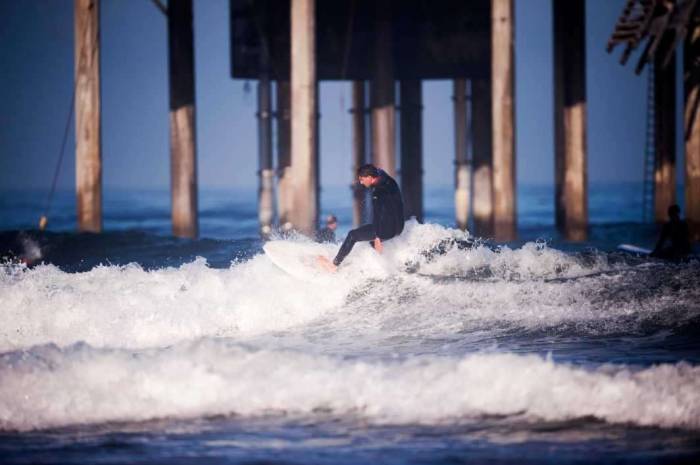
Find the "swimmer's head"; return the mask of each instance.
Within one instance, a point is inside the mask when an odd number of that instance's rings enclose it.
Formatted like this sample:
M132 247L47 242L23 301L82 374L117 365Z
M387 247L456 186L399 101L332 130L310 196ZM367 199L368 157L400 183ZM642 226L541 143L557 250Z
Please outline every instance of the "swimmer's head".
M676 204L674 204L669 207L667 212L669 217L670 218L676 220L680 218L680 207Z
M337 228L337 220L336 216L331 214L326 217L326 225L329 229L334 230Z

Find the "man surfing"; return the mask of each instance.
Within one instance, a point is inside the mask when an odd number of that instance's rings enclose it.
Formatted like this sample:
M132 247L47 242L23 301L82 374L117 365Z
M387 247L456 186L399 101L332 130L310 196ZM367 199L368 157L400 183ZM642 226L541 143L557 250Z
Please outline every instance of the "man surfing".
M382 241L388 240L398 235L403 231L404 223L403 203L401 193L396 181L385 172L371 164L365 164L358 169L357 174L359 183L366 188L371 189L372 195L373 222L359 227L350 231L341 246L332 263L327 257L319 256L318 261L323 268L329 271L335 271L352 249L357 241L371 241L371 244L378 253L382 253L383 247Z

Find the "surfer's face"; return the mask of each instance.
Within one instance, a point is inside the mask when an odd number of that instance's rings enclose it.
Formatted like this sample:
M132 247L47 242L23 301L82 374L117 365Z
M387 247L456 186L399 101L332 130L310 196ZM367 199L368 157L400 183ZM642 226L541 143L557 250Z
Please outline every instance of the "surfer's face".
M375 178L371 176L361 176L357 178L362 186L363 185L366 189L367 188L371 187L374 183Z

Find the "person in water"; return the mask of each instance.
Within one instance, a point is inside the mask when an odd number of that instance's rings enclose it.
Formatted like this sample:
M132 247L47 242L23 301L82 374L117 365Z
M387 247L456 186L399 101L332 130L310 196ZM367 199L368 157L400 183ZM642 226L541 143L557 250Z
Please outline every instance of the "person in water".
M669 220L663 227L659 238L651 256L664 259L675 260L681 259L688 255L691 251L689 236L689 230L687 222L680 219L680 207L677 205L671 205L668 209ZM664 247L667 240L670 240L670 246Z
M359 227L350 231L342 244L338 253L331 263L326 257L319 257L320 264L325 268L331 271L335 271L352 249L357 241L369 241L378 253L382 253L383 247L383 242L397 236L403 231L404 223L404 213L402 196L396 181L385 172L371 164L367 164L360 167L357 172L358 182L366 188L371 189L372 195L373 222Z
M326 219L326 223L325 227L320 230L317 234L317 242L335 242L336 240L335 232L337 228L337 220L336 216L331 214Z

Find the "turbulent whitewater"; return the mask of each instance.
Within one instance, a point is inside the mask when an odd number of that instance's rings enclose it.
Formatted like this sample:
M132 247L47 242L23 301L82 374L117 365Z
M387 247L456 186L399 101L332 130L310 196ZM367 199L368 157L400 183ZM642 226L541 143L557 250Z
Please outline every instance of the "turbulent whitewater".
M466 420L494 416L537 422L594 419L603 423L700 430L700 368L692 356L695 345L670 357L665 347L692 341L700 318L699 264L672 265L594 252L565 253L538 242L511 249L478 244L466 249L454 245L472 240L468 234L435 225L410 223L401 237L388 243L381 257L366 244L358 244L338 274L319 282L305 282L283 272L262 253L220 269L212 268L201 258L177 267L146 269L137 264L99 266L84 272L70 273L48 264L29 269L4 264L0 278L0 429L21 431L73 425L229 415L248 417L337 415L377 424L458 424Z

